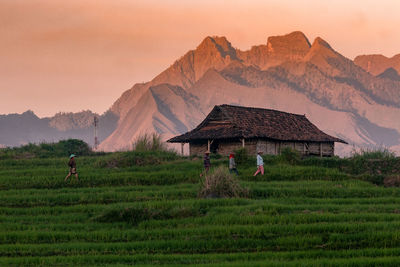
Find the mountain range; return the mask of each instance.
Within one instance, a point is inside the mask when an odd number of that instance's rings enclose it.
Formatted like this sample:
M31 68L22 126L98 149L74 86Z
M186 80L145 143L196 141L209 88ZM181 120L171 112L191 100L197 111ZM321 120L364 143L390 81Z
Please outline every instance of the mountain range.
M254 46L245 51L236 48L224 37L207 37L193 50L189 51L149 82L136 84L130 89L124 92L108 111L118 122L107 130L109 134L100 145L100 150L111 151L129 148L139 135L150 132L158 132L166 139L192 129L199 124L215 105L228 104L276 109L288 112L306 115L308 119L324 131L347 141L350 145L337 145L338 154L345 155L355 147L372 147L383 146L400 153L400 75L400 54L390 58L379 55L361 55L352 60L345 57L335 50L322 38L318 37L311 43L302 32L297 31L286 35L269 37L266 44Z
M118 121L118 117L113 113L108 111L101 115L96 114L90 111L85 111L74 113L58 113L52 117L40 118L34 114L34 112L29 110L21 114L16 114L0 115L0 147L11 147L23 145L30 143L55 142L60 140L73 138L83 140L92 146L94 145L94 127L93 125L94 117L97 117L99 122L98 139L100 142L110 135L116 128Z

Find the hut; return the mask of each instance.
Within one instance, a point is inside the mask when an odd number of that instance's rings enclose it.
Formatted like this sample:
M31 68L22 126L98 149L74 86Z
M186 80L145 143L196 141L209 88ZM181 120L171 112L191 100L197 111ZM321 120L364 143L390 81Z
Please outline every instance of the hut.
M218 153L222 155L227 155L237 149L242 147L247 149L249 153L255 154L256 152L261 151L265 154L277 155L286 147L294 149L305 155L330 156L334 156L334 143L337 142L348 144L345 141L322 132L303 115L294 114L270 109L236 106L223 104L215 106L205 119L194 129L184 134L171 138L166 142L175 143L189 143L189 151L190 155L199 155L208 150L214 153Z

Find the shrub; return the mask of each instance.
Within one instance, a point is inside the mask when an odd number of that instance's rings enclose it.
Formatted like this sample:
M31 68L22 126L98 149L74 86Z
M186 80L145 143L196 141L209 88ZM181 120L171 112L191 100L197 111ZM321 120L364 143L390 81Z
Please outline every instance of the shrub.
M246 163L249 159L248 151L244 148L240 148L234 151L235 155L235 160L237 164L242 164Z
M248 195L248 190L243 188L235 178L231 175L229 173L226 167L222 166L217 166L211 174L205 176L204 180L201 181L201 185L200 190L198 194L199 197L206 198L212 197L213 198L222 198L245 197Z
M92 152L88 144L81 140L77 139L69 139L67 140L62 140L55 144L55 150L58 150L60 153L60 157L62 153L64 155L75 154L79 156L86 156L92 154Z
M151 134L145 133L137 138L134 143L133 146L133 150L142 152L147 151L166 151L168 150L165 143L162 140L161 135L157 133L153 133Z
M282 149L280 157L281 157L282 161L283 161L290 164L297 164L301 161L301 157L299 152L297 150L287 147L286 147Z
M381 148L369 149L367 148L359 150L353 150L350 159L355 160L377 159L392 159L396 157L394 152L393 152L386 148L382 147Z
M93 154L88 144L81 140L75 139L69 139L67 140L62 140L56 143L45 143L35 144L31 143L18 147L1 149L3 153L0 153L1 158L10 158L21 159L38 158L61 157L68 156L73 153L79 156L85 156Z
M385 177L383 181L383 185L386 187L400 187L400 175L391 175L386 177Z
M387 149L385 148L372 150L365 149L358 151L353 151L353 155L349 159L345 170L353 174L368 174L377 175L395 173L399 172L399 158L396 158L395 154Z

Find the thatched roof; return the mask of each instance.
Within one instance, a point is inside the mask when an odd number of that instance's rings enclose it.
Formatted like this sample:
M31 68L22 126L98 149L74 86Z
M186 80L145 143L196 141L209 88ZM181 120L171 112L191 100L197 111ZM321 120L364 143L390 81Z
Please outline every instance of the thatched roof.
M275 110L227 105L220 105L214 107L205 119L193 130L179 136L169 139L168 142L175 143L183 143L210 139L255 138L263 138L284 141L304 141L327 142L337 142L346 143L345 141L322 132L303 115L299 115Z

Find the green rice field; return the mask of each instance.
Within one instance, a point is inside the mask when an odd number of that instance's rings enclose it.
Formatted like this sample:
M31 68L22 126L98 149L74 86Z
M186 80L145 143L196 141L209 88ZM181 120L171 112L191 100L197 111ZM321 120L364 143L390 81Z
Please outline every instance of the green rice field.
M249 190L248 198L216 198L200 199L198 196L202 159L176 157L138 161L119 166L113 163L112 155L76 158L80 180L63 181L68 171L67 158L0 159L0 266L152 266L157 265L268 266L400 266L400 189L396 187L386 187L366 181L339 168L335 164L321 163L292 165L282 162L266 160L266 175L254 177L255 159L238 166L240 184ZM212 165L227 165L227 159L213 159Z

